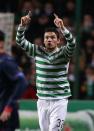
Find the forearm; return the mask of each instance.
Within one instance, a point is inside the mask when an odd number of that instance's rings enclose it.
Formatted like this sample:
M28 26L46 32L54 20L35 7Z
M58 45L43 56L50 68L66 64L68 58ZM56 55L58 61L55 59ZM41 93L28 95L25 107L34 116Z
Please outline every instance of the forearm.
M16 43L22 47L24 45L25 47L25 27L23 27L19 25L16 36Z
M35 49L35 45L25 39L25 29L27 28L19 25L16 36L16 42L21 48L25 50L28 55L33 56L35 55L35 51L34 53Z
M60 29L61 32L65 38L68 43L69 41L69 44L75 44L75 39L70 31L65 27L64 27Z
M64 48L64 52L67 57L71 57L73 53L76 46L76 41L72 34L69 30L64 27L63 26L63 30L61 27L60 31L61 29L61 32L65 38L67 42L67 44Z
M65 38L69 44L75 44L75 40L72 35L66 28L64 25L63 20L59 18L55 13L54 15L55 17L54 22L56 26L57 27L58 27Z
M4 110L10 110L10 113L12 111L14 103L20 98L22 94L25 90L27 88L28 84L25 78L23 77L19 77L15 83L15 87L11 90L13 90L12 93L9 98L7 103L6 104Z

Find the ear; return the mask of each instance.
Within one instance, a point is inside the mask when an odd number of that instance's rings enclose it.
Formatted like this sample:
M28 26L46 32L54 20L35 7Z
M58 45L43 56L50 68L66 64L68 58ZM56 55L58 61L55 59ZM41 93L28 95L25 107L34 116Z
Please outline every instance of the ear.
M60 40L59 37L57 42L59 45L60 41Z

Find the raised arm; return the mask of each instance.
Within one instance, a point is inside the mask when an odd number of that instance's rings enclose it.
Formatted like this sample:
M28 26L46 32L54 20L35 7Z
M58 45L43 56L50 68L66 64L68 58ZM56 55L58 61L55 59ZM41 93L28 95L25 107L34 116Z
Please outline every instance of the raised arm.
M65 47L64 45L63 51L64 55L68 58L70 58L73 54L75 47L76 43L75 39L72 34L73 33L69 33L71 32L67 29L66 28L64 25L63 20L59 18L56 14L54 14L55 18L54 21L55 25L59 28L61 32L67 41L67 45Z
M27 26L29 23L31 19L30 16L30 11L29 14L21 18L21 21L18 27L17 33L16 36L16 43L23 49L24 49L29 56L34 56L35 54L35 45L25 39L25 34L24 34Z

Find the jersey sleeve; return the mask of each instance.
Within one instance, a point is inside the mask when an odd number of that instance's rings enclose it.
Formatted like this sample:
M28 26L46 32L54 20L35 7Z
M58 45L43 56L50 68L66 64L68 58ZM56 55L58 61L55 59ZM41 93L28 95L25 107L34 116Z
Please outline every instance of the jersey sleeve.
M35 44L33 44L27 40L25 38L25 27L23 27L19 26L17 31L16 38L16 43L24 50L25 50L28 55L34 57L35 56L35 52L36 48Z
M65 38L67 42L67 45L63 47L63 52L66 57L69 58L73 55L76 45L76 41L71 32L65 28L63 29L65 30L61 30L61 32Z

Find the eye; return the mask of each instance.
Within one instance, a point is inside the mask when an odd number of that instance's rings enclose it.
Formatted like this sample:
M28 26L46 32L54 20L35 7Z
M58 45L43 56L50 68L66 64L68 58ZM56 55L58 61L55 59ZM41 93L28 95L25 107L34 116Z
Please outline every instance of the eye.
M46 36L45 39L48 39L50 37Z
M55 37L56 36L51 36L51 39L54 39Z
M52 39L55 39L57 37L53 36L45 36L45 39L50 39L48 38Z

